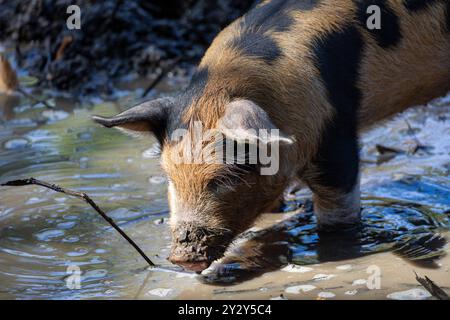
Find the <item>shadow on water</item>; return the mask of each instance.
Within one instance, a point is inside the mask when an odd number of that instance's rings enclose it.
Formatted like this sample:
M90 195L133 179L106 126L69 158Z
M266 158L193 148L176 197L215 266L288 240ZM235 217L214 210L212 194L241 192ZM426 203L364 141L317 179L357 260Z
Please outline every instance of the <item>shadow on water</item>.
M292 217L266 229L248 232L239 238L220 262L215 264L200 277L202 281L209 284L231 285L250 280L267 272L275 271L289 264L308 265L326 262L346 260L382 252L391 251L413 264L428 268L437 268L436 260L444 255L444 247L448 241L438 233L450 227L448 212L450 207L449 188L415 177L409 176L377 187L368 193L376 194L387 188L391 193L397 193L405 198L411 196L413 191L421 190L426 195L414 202L370 196L364 199L361 225L352 229L333 232L321 232L317 230L315 217L309 200L299 199L287 204L286 210L291 210L299 205L303 208ZM442 208L440 212L435 211L436 206ZM433 209L427 205L433 205Z

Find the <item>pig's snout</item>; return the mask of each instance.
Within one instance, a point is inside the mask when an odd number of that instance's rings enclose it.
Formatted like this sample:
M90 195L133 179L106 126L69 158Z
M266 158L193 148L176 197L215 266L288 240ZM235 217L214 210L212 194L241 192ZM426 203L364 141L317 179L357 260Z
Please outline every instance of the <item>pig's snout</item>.
M208 268L212 262L222 257L232 238L231 232L220 229L212 229L205 227L196 226L190 223L184 223L174 230L173 235L171 253L169 259L172 263L182 266L185 270L193 271L199 273Z

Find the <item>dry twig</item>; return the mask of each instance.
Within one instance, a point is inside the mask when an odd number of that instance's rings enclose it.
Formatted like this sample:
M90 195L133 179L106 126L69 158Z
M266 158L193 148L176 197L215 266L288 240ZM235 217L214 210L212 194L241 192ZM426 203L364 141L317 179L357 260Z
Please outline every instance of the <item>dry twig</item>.
M444 290L442 289L426 276L423 278L419 277L415 272L416 279L431 295L440 300L450 300L450 298Z
M44 187L50 189L54 191L78 198L83 200L87 203L109 223L128 243L132 245L135 249L145 260L152 268L156 266L140 248L108 215L85 193L80 192L67 189L54 184L32 178L27 178L29 179L15 180L11 181L1 184L1 186L19 186L36 185Z

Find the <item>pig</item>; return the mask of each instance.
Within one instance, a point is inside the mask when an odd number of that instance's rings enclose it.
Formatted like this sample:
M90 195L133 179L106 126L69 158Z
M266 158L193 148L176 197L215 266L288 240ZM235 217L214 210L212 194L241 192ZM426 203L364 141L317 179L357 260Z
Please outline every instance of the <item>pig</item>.
M293 179L299 179L311 189L318 226L322 230L345 230L359 224L361 211L358 137L363 131L411 106L423 104L450 91L450 1L410 0L273 0L261 2L221 32L215 39L198 66L188 88L173 96L145 102L113 117L93 117L99 124L138 134L153 134L161 145L161 164L168 178L168 198L171 213L172 246L169 261L199 273L222 256L234 239L253 224L260 215L277 207L284 191ZM244 146L244 158L252 147L278 156L276 170L271 174L262 174L259 151L250 161L176 161L177 156L192 147L202 150L218 149L225 146L234 145ZM202 132L211 131L223 138L198 141L192 138L199 123ZM270 135L259 134L265 130L274 133ZM212 152L213 157L218 158L221 152ZM183 129L186 135L173 134Z

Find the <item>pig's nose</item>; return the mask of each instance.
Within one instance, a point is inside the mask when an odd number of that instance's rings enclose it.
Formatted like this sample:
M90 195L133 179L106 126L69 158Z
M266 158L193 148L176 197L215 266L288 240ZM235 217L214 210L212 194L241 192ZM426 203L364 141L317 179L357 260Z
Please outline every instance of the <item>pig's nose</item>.
M169 256L169 261L184 268L185 270L192 271L197 273L201 273L201 272L209 267L211 263L205 260L199 261L192 261L184 259L181 257L171 256L170 258Z

